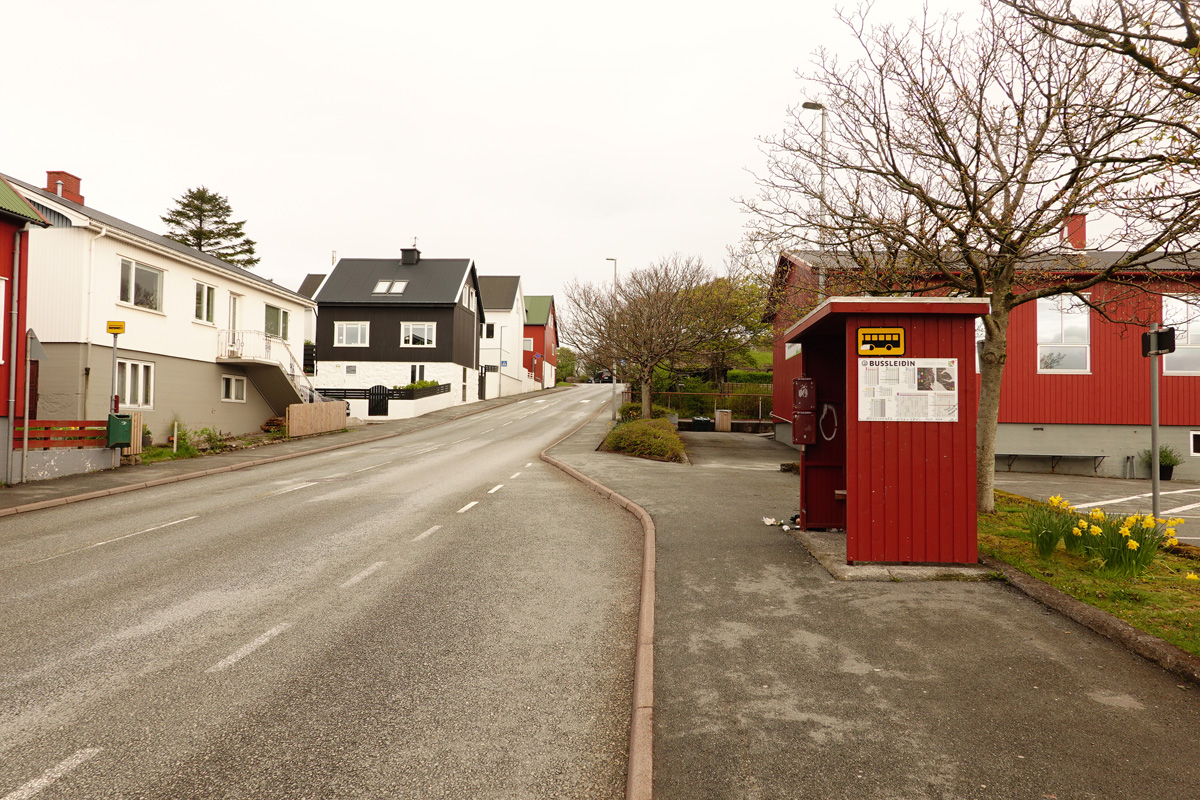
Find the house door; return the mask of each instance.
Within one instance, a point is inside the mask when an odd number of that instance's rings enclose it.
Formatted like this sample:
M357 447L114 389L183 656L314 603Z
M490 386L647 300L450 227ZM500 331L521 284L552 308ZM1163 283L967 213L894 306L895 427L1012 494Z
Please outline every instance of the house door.
M481 369L478 378L479 385L478 386L478 399L482 400L486 399L486 389L487 371Z
M462 370L463 374L462 379L462 402L466 403L467 397L467 368L463 366Z
M387 387L382 385L374 385L368 391L368 416L387 416L389 412L389 400L388 395L389 391Z

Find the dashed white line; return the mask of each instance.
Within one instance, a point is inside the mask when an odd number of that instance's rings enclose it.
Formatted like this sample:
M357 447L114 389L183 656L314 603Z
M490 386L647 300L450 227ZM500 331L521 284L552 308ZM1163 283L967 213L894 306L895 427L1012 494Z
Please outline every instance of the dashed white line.
M75 553L81 552L143 534L175 525L198 518L198 514L189 517L177 520L111 539L99 542L80 548L38 560L30 563L41 563L59 558Z
M373 564L361 572L355 575L340 585L340 588L347 588L360 582L384 566L388 562L384 561L380 561Z
M317 485L317 482L307 482L302 484L275 492L268 495L268 496L272 497L296 491L316 485Z
M507 426L513 424L513 421L509 421L500 426L501 427Z
M583 399L585 400L581 400L580 403L583 404L589 403L592 401L588 399Z
M521 471L513 474L510 478L510 480L514 479L521 475Z
M461 514L469 510L473 507L479 503L476 501L472 501L463 507L459 509L456 513Z
M480 435L485 434L491 432L495 430L495 428L491 428L493 429L488 429L481 432Z
M441 525L435 525L412 539L410 541L414 542L419 541L429 536L441 528Z
M469 440L470 438L471 437L467 437L450 443L450 445L452 445L464 442Z
M532 466L532 462L530 462L525 464L525 467L528 468Z
M100 748L88 748L79 751L38 777L24 784L4 797L3 800L25 800L35 795L89 760L102 751Z
M226 658L207 669L205 673L213 673L226 669L252 653L291 627L291 623L281 623L268 631Z
M488 491L488 494L493 494L500 490L503 486L505 484L499 484Z
M354 473L358 473L366 471L380 467L392 463L391 461L388 461L373 465L372 465L355 470L351 471Z

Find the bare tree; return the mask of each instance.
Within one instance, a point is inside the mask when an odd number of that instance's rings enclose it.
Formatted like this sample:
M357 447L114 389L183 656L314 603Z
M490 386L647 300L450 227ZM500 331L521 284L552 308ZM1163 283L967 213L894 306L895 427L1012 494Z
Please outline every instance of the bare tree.
M566 302L560 325L562 337L581 353L583 359L603 364L621 363L641 384L642 418L651 417L651 386L656 368L668 362L698 358L743 346L761 314L754 300L756 295L734 277L715 278L698 257L674 255L659 260L622 278L616 285L583 283L577 279L565 287Z
M1095 306L1082 292L1172 252L1197 228L1197 204L1192 185L1173 162L1156 153L1157 118L1193 119L1196 111L1143 72L1103 49L1081 48L1045 34L996 3L985 0L978 24L968 25L954 17L917 19L902 27L868 25L864 12L843 18L861 47L862 57L847 65L819 51L808 79L828 114L827 139L818 135L820 120L808 110L793 108L786 132L768 139L769 167L759 179L760 196L742 202L751 215L746 248L751 251L821 245L813 261L835 276L816 290L889 294L928 292L990 298L981 359L982 381L978 421L978 508L993 510L995 440L1010 313L1020 304L1055 295L1072 293ZM1092 211L1112 214L1114 227L1099 247L1123 253L1116 259L1065 251L1058 236L1072 217Z

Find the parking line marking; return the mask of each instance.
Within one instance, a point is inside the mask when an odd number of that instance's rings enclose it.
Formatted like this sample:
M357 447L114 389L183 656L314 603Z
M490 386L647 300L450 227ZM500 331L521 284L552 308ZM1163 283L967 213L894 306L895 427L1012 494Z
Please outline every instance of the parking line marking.
M463 507L459 509L456 513L462 514L467 511L476 505L477 505L477 501L472 501Z
M436 525L410 540L412 542L419 541L429 536L441 528L441 525Z
M503 486L505 484L499 484L488 491L488 494L493 494L500 490Z
M35 561L30 563L34 564L41 563L109 544L149 532L165 528L198 518L198 514L189 517L156 526L101 542L95 543L90 545Z
M1161 513L1166 514L1172 514L1189 510L1200 507L1200 502L1198 502L1166 510Z
M386 561L380 561L373 564L369 567L342 583L339 588L347 588L360 582L375 572L387 563Z
M79 751L50 769L37 778L29 781L4 797L3 800L25 800L35 795L89 760L102 751L100 748L87 748Z
M1152 497L1153 492L1147 492L1141 494L1080 504L1076 504L1076 508L1088 508L1105 505L1118 503ZM1187 489L1174 490L1167 492L1160 492L1160 496L1174 495L1200 491L1200 488L1191 488Z
M281 623L258 637L229 656L206 670L206 673L213 673L226 669L252 653L291 627L291 623Z

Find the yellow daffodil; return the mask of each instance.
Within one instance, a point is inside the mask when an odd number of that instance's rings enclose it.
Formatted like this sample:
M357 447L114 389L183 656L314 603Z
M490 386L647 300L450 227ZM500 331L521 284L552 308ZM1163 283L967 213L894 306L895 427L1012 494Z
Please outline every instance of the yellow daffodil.
M1166 545L1173 547L1178 545L1178 538L1171 538L1166 541Z
M1056 495L1048 498L1048 503L1053 507L1057 507L1064 503L1063 499L1060 495Z
M1174 529L1175 528L1167 528L1165 531L1165 535L1169 537L1174 537L1176 533Z
M1122 537L1128 537L1131 535L1131 531L1129 527L1122 527L1119 532Z
M1133 550L1137 550L1140 545L1135 539L1130 539L1127 543L1128 549Z
M1080 519L1077 523L1076 527L1081 528L1079 529L1084 529L1088 528L1088 524L1086 520Z
M1099 526L1093 525L1090 528L1090 533L1093 535L1102 535L1102 530Z
M1200 580L1200 576L1196 576L1198 574L1189 572L1186 576L1186 580Z
M1089 515L1092 520L1097 521L1101 521L1105 519L1105 514L1102 509L1098 508L1094 508Z
M1142 527L1147 528L1153 528L1155 525L1155 518L1151 515L1147 515L1142 522Z

